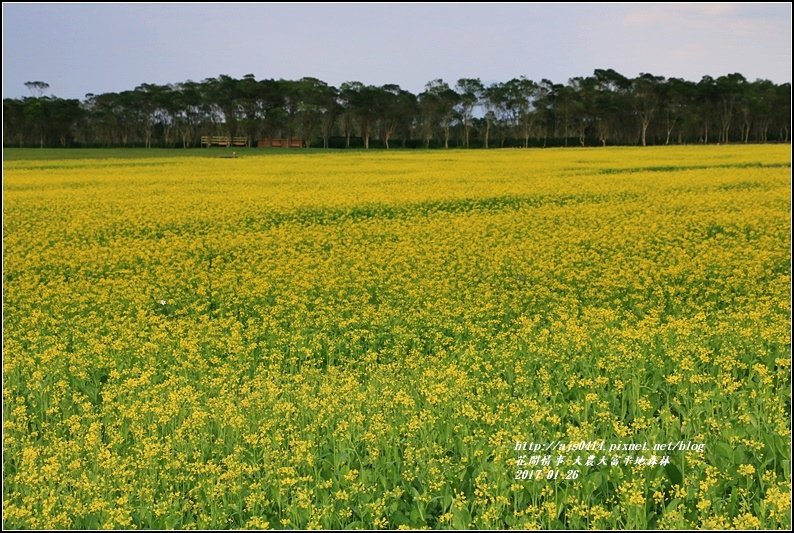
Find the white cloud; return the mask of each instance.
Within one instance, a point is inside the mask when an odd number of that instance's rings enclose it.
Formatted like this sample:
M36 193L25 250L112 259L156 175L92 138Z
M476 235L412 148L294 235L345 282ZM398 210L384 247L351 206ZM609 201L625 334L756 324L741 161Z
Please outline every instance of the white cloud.
M623 16L622 21L625 26L657 26L661 24L671 25L675 27L682 27L701 28L725 23L727 19L739 14L739 6L732 4L655 4L632 7L630 11Z
M672 7L682 12L688 12L699 15L708 16L717 16L738 13L739 6L736 4L707 3L709 4L677 4Z

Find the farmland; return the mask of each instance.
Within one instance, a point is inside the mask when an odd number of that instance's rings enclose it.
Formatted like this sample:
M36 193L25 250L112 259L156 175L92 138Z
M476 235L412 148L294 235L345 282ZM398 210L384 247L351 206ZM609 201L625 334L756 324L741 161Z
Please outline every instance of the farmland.
M791 219L790 145L526 150L261 153L249 150L230 160L222 149L165 153L88 150L68 159L65 151L7 151L4 163L3 282L3 372L4 526L12 528L607 528L782 528L790 525ZM577 443L595 444L594 450L573 450ZM670 453L668 442L689 445ZM542 444L538 454L522 444Z

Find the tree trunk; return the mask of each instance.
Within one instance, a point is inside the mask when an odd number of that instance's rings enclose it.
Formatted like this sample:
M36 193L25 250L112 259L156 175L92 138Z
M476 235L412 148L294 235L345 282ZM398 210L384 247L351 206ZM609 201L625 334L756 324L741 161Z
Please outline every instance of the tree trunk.
M647 136L647 129L649 125L649 120L643 119L642 124L641 138L642 146L647 146L646 138Z
M486 127L484 141L484 148L487 149L489 148L489 142L490 128L491 126L490 121L486 121Z
M564 117L564 147L568 147L569 124L568 116L567 113L567 109L565 114Z
M728 113L723 115L722 119L721 130L721 141L725 144L729 144L729 139L730 127L732 119L732 114Z

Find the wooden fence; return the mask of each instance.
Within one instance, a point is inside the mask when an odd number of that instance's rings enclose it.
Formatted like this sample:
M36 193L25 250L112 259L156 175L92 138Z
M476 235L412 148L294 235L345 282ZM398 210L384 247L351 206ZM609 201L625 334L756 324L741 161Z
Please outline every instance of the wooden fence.
M216 136L202 136L201 139L202 146L210 147L211 146L222 146L226 147L233 146L248 146L248 137Z

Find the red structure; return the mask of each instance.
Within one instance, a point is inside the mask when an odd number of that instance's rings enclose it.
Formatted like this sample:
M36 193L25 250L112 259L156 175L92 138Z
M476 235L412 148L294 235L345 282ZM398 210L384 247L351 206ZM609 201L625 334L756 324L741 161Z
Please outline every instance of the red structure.
M303 139L299 139L293 138L289 139L283 138L266 138L258 140L257 146L260 148L275 147L298 148L303 148L307 146Z

